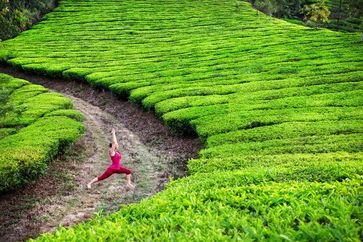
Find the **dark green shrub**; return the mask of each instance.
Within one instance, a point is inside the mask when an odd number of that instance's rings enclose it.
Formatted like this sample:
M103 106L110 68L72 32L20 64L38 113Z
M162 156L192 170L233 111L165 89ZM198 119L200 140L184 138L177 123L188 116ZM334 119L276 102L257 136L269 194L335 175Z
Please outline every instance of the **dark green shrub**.
M8 39L14 37L26 29L30 28L32 24L40 20L41 16L53 9L58 1L54 0L0 0L0 41Z

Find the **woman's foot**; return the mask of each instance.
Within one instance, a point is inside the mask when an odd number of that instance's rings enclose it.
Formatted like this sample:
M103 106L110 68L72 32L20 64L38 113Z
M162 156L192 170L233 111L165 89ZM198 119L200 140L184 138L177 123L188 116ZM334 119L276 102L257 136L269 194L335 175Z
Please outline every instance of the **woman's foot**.
M88 189L91 189L91 185L96 182L98 181L98 177L95 178L88 183L87 186Z
M127 191L134 190L135 189L135 185L131 184L132 183L127 183L126 185L126 189Z

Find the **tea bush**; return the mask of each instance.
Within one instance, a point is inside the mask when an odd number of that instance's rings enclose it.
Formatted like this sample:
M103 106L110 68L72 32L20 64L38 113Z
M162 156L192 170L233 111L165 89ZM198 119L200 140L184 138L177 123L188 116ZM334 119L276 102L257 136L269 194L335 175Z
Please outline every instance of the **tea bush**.
M29 182L45 172L48 163L64 146L73 142L81 135L84 129L82 124L78 121L82 120L82 115L78 112L71 109L72 105L70 100L57 93L51 93L45 88L39 85L35 85L23 80L14 78L4 74L0 74L0 88L5 88L8 92L8 101L14 108L9 112L0 118L0 192L6 191Z

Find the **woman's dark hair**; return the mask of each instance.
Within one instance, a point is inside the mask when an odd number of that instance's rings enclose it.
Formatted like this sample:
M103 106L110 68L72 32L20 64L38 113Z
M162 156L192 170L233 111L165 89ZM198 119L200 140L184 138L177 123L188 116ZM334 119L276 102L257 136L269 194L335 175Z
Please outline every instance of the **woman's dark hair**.
M110 142L109 147L112 148L112 143L111 144Z

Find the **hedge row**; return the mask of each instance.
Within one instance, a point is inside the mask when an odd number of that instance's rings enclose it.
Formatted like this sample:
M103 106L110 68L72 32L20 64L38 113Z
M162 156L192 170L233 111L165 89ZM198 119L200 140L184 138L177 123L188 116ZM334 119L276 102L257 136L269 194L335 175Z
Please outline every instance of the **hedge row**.
M4 74L0 74L0 89L7 90L8 103L11 105L11 109L6 112L0 119L0 192L6 191L29 182L45 172L48 163L64 146L73 142L83 133L84 128L80 121L84 118L80 113L72 109L72 104L70 100L57 93L51 93L45 88L39 85L32 84L27 81L14 78Z

